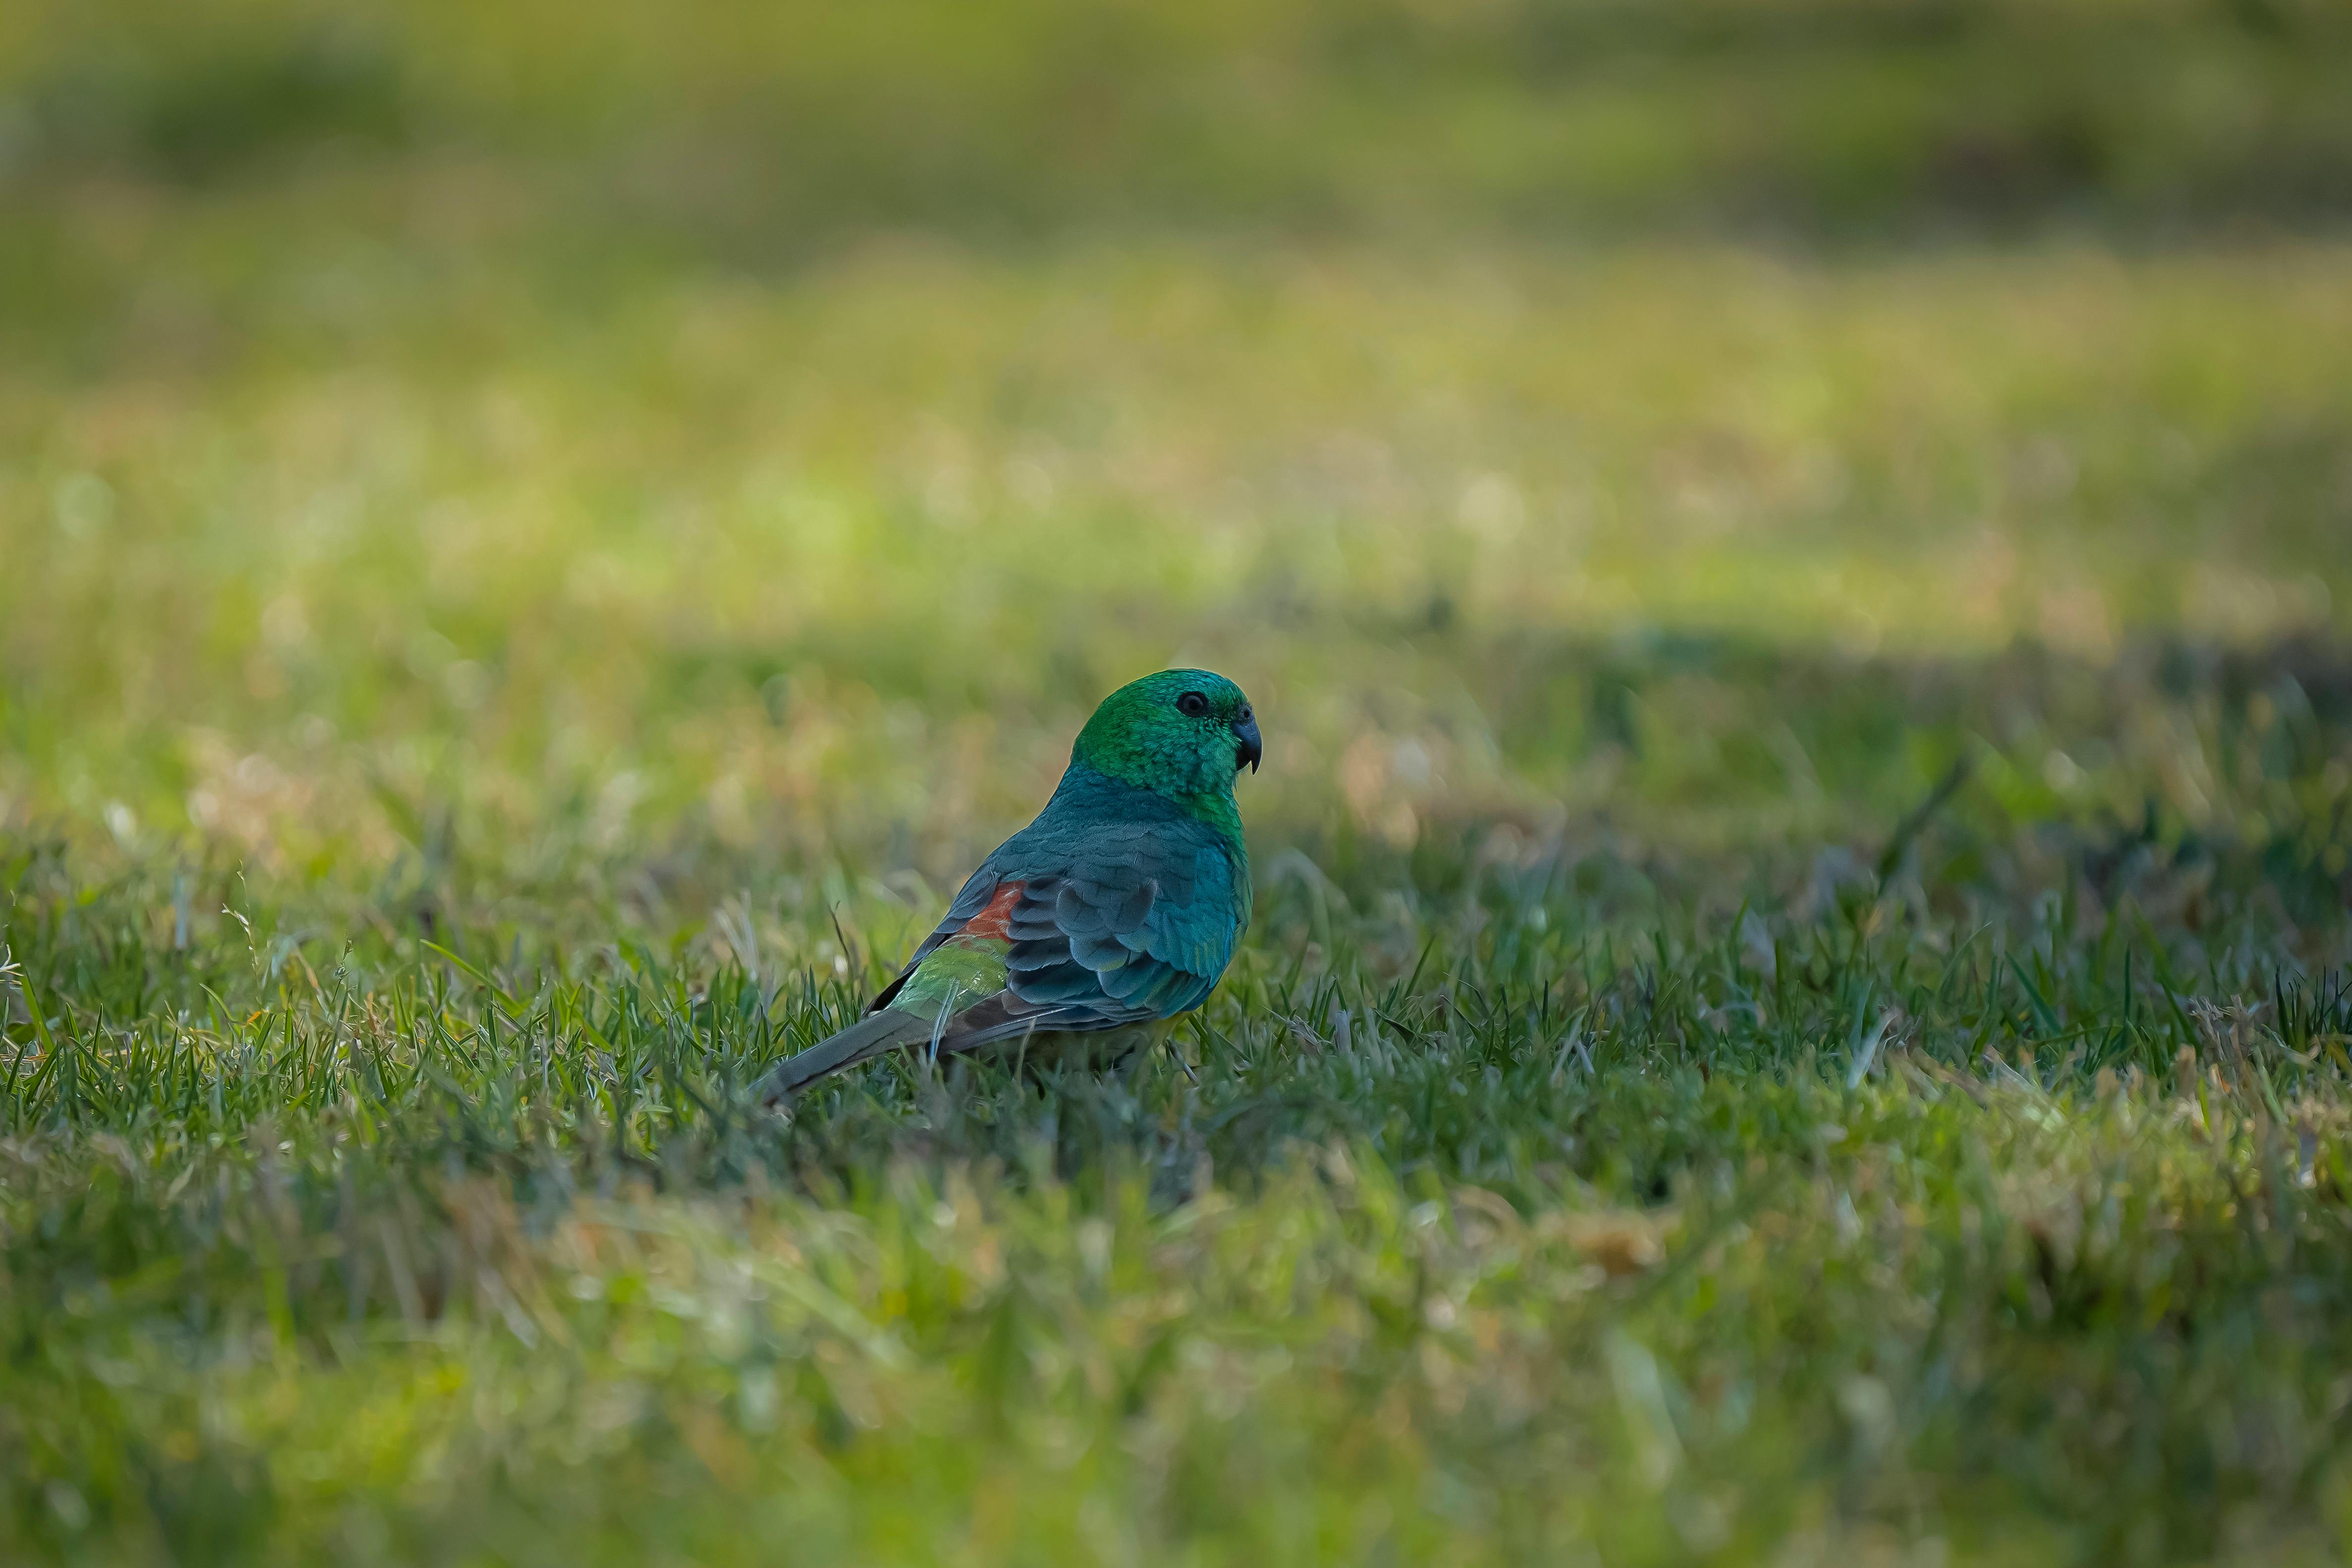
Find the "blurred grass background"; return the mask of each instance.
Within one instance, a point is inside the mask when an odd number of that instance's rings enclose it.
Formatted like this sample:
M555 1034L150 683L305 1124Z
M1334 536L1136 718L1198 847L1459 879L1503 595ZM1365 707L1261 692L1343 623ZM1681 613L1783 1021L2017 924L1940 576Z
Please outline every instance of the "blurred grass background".
M1130 670L1180 657L1232 665L1283 719L1278 812L1318 821L1347 750L1373 731L1420 750L1446 799L1490 808L1637 737L1635 776L1570 790L1721 801L1727 775L1793 798L1820 770L1893 810L1942 763L1810 754L1797 712L1748 712L1750 765L1716 769L1726 714L1579 672L1649 659L1660 636L1851 661L1977 658L2023 639L2098 666L2152 637L2239 647L2337 624L2352 506L2343 205L2352 198L2351 30L2335 7L2273 4L1845 5L1744 1L1673 5L703 8L664 17L511 7L19 7L0 53L0 343L7 814L210 835L308 867L381 863L419 812L475 814L509 837L563 813L860 847L908 828L952 859L1034 797L1093 696ZM1394 826L1423 805L1386 800L1365 752L1356 794Z
M0 12L0 1317L11 1551L87 1561L730 1561L793 1539L837 1561L2324 1561L2346 1542L2352 1245L2344 1200L2352 772L2352 14L2319 0L1990 0L751 5L123 4ZM1267 768L1242 786L1264 893L1255 935L1175 1066L1108 1085L874 1071L774 1124L743 1103L760 1065L835 1023L975 858L1034 809L1105 689L1176 661L1232 673L1266 715Z

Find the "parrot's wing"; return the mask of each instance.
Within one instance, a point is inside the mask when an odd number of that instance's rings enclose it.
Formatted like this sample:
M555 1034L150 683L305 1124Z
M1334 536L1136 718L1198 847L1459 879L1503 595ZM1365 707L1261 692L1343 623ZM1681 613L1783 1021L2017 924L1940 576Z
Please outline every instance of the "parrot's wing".
M1236 909L1237 883L1232 862L1216 841L1155 823L1113 825L1088 832L1083 852L1056 858L1053 868L1017 877L985 868L965 886L946 918L875 1006L887 1008L926 959L952 939L960 951L1003 942L1002 988L957 1011L940 1036L941 1049L962 1049L1028 1031L1091 1032L1169 1016L1200 1005L1228 966L1244 912Z
M1173 1016L1201 1004L1223 974L1246 916L1246 881L1213 838L1154 823L1114 825L1087 832L1083 853L1024 858L1020 875L994 858L971 879L904 970L875 1001L866 1019L782 1065L770 1082L772 1099L887 1048L926 1042L947 1055L1037 1032L1091 1033Z
M1058 875L1033 879L1007 918L1009 990L1028 1003L1090 1006L1120 1023L1181 1013L1203 1001L1230 962L1241 919L1232 863L1214 840L1152 824L1111 827L1090 836L1087 850Z

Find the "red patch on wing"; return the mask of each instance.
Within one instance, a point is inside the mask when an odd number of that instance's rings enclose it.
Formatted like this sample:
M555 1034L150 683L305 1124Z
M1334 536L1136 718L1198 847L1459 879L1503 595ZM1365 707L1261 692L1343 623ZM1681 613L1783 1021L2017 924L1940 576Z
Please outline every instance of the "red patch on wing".
M1000 883L987 906L961 927L960 934L1009 941L1009 917L1026 883L1016 880Z

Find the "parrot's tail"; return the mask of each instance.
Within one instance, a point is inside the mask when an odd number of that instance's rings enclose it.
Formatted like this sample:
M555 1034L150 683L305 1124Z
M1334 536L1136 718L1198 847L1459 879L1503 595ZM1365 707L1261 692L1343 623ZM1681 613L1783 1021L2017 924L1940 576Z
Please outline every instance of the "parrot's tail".
M762 1103L772 1106L824 1077L896 1047L927 1042L932 1034L932 1024L915 1013L891 1007L869 1014L849 1026L780 1064L763 1079L758 1094Z

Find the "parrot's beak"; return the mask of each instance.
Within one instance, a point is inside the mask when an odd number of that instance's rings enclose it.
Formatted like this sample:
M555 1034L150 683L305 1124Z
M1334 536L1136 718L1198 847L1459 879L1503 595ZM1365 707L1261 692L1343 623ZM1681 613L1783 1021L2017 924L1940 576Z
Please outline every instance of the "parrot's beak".
M1240 720L1233 727L1236 741L1235 771L1245 765L1254 773L1257 770L1262 756L1261 735L1254 718Z

